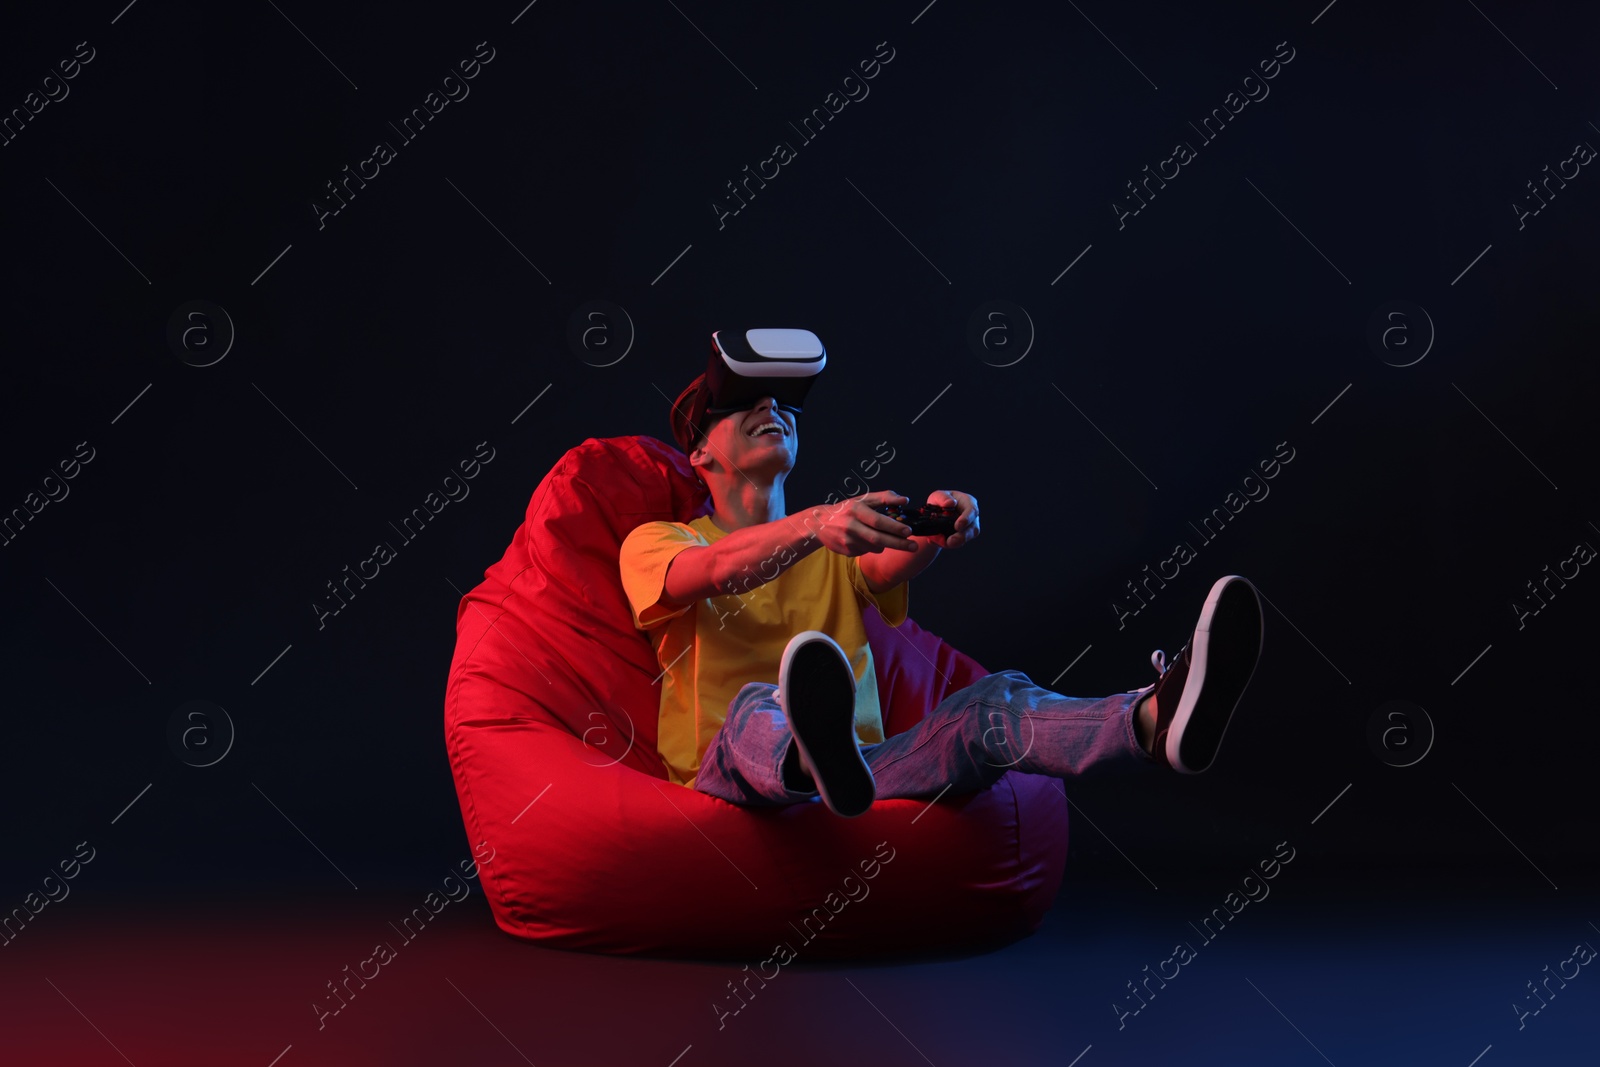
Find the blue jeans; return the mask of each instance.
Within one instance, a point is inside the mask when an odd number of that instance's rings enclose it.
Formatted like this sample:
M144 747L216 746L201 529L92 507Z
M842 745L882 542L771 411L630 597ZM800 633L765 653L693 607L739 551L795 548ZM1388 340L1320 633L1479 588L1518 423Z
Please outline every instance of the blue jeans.
M915 726L880 743L860 745L863 756L873 773L878 798L935 796L946 790L957 794L982 791L1011 769L1063 778L1079 778L1141 766L1160 766L1139 744L1134 730L1134 705L1154 686L1100 698L1067 697L1037 686L1023 672L1003 670L949 695ZM696 790L744 805L787 805L817 798L815 790L796 790L786 783L782 769L793 738L773 683L748 683L731 700L727 717L709 746L693 784Z

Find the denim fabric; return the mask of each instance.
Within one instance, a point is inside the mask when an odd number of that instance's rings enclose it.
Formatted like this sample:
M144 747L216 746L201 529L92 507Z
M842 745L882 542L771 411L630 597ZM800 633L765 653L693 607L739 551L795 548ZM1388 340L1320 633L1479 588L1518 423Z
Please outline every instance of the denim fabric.
M949 695L914 727L880 743L861 745L862 754L874 774L877 798L935 796L946 790L956 794L981 791L1011 769L1063 778L1079 778L1160 764L1139 745L1134 727L1134 704L1154 686L1104 697L1084 698L1060 695L1037 686L1023 672L1003 670ZM730 702L728 716L709 746L692 786L702 792L744 805L784 805L816 799L816 792L788 788L781 769L791 742L791 732L774 684L749 682Z

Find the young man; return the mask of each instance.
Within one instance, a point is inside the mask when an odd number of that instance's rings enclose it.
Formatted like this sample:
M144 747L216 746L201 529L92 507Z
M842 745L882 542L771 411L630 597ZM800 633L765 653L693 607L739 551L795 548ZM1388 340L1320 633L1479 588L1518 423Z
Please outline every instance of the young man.
M1170 664L1159 649L1151 657L1160 678L1145 688L1099 698L1067 697L1036 686L1021 672L1003 670L948 696L915 727L886 740L863 611L879 611L892 626L907 618L908 584L941 553L972 543L981 533L977 500L965 492L937 490L927 503L960 507L956 533L918 536L875 507L908 501L893 491L879 491L789 515L783 485L797 460L799 429L796 414L770 395L741 410L703 417L705 374L683 391L673 409L674 437L709 490L716 510L689 523L648 522L628 533L618 561L637 627L648 632L664 670L657 746L673 780L738 804L779 806L820 798L838 815L860 816L876 798L980 791L1012 768L1066 779L1145 765L1198 774L1210 765L1262 648L1262 614L1254 586L1236 575L1215 582L1191 639Z

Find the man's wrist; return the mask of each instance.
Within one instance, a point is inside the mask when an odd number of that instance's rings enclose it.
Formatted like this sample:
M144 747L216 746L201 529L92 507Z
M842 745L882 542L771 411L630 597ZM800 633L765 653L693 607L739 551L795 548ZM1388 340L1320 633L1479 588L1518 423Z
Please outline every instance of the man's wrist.
M914 534L911 539L919 546L914 554L891 549L861 556L862 569L870 587L879 586L872 591L876 594L886 592L919 576L939 554L940 547L937 543Z

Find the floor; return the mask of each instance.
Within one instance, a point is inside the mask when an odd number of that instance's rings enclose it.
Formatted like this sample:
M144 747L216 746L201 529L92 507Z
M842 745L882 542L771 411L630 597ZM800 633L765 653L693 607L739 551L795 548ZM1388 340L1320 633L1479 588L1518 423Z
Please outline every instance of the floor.
M1471 1067L1600 1061L1600 977L1584 965L1600 939L1596 885L1407 878L1384 871L1316 881L1289 866L1274 881L1237 886L1210 877L1191 885L1069 881L1039 934L987 954L841 965L793 961L765 981L749 977L736 1000L727 983L747 976L738 964L608 958L540 949L500 934L477 893L446 910L409 943L390 927L416 903L414 892L239 900L228 909L176 896L130 901L63 900L44 909L0 954L0 1059L7 1064L293 1067L315 1064L634 1065L693 1067L716 1064L1043 1065L1444 1065ZM394 950L367 983L335 999L328 985L356 970L381 940ZM1203 923L1216 907L1232 918Z

